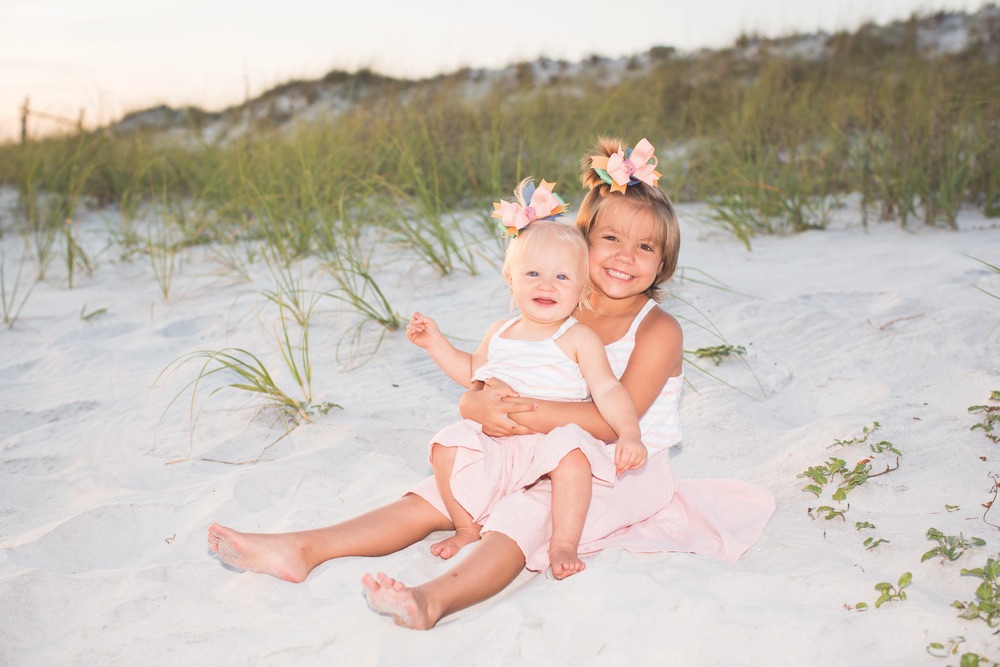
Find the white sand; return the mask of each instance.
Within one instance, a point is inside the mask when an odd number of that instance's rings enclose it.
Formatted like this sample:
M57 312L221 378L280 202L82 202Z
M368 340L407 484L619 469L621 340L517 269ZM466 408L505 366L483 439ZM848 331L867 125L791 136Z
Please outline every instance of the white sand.
M312 341L316 398L344 406L267 448L282 432L248 395L226 389L208 401L190 442L186 396L159 421L168 402L196 372L190 365L154 386L157 375L169 362L193 350L244 346L278 369L274 307L259 294L274 285L260 262L254 284L242 283L200 248L185 256L166 304L145 258L122 262L104 240L104 213L80 221L80 237L99 263L69 291L58 260L31 296L14 328L0 331L0 665L115 664L456 664L901 665L958 663L928 657L927 644L965 636L962 648L1000 661L1000 639L981 621L960 620L951 602L973 600L978 580L959 573L1000 552L1000 532L982 520L1000 465L1000 448L970 429L977 419L966 410L1000 388L1000 302L975 287L1000 294L1000 277L966 255L1000 264L1000 226L969 213L959 232L922 228L908 232L889 222L862 229L849 209L833 230L755 240L753 251L697 222L699 207L682 207L684 275L710 274L732 292L680 281L676 293L705 314L730 342L747 347L746 366L733 359L710 369L734 389L690 369L682 410L686 439L673 458L679 477L738 477L773 489L778 510L760 542L734 565L685 554L638 555L610 550L590 559L585 573L562 582L527 573L503 594L424 633L401 629L367 609L359 581L364 572L382 570L416 584L448 568L427 552L431 539L387 558L327 562L300 585L226 568L206 548L206 527L214 520L250 531L284 531L334 522L394 499L427 474L425 441L438 427L456 419L458 391L400 331L387 335L374 355L379 327L366 324L360 346L351 342L359 318L325 298L315 319ZM398 312L422 310L471 348L489 322L507 312L507 297L494 267L480 260L480 276L457 273L441 279L411 256L380 246L376 274ZM831 450L834 439L854 437L875 420L883 424L873 440L889 440L903 452L898 469L851 491L845 520L811 519L808 508L835 503L804 492L797 474L838 454L852 465L868 451L865 444ZM987 540L955 562L921 561L930 528ZM877 599L873 585L913 572L907 600L859 613L844 606ZM9 234L2 238L9 281L21 240ZM720 342L688 322L688 349ZM667 308L702 323L693 307L671 299ZM330 278L306 276L306 284L332 289ZM108 313L84 322L80 308ZM866 536L890 541L866 551ZM876 529L858 532L856 521L870 521ZM250 461L256 464L230 465L201 460ZM1000 525L1000 508L985 517Z

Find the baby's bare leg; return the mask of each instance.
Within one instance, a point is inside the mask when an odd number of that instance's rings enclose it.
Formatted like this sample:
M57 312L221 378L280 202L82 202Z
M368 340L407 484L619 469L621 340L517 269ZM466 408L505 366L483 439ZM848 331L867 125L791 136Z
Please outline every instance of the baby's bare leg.
M549 474L552 484L552 516L553 532L549 549L549 559L553 575L558 579L563 579L581 571L585 568L585 564L578 556L577 552L592 494L592 471L589 461L580 449L575 449L564 457L556 468Z
M495 532L488 532L476 548L447 572L425 584L411 588L381 573L375 576L366 573L362 582L369 605L376 612L391 616L398 625L414 629L430 629L443 617L489 598L506 588L518 575L525 565L525 558L516 543L505 535Z
M210 526L208 532L208 547L228 564L243 570L267 574L288 581L299 583L319 564L333 558L348 556L377 556L392 553L423 539L432 532L452 528L451 521L418 495L409 494L391 504L335 525L313 530L276 534L244 533L216 524Z
M431 451L432 466L438 491L455 527L454 535L431 546L431 553L444 559L450 558L459 552L464 546L479 540L482 526L474 522L472 517L455 498L451 490L450 482L456 455L456 448L443 446L435 443Z

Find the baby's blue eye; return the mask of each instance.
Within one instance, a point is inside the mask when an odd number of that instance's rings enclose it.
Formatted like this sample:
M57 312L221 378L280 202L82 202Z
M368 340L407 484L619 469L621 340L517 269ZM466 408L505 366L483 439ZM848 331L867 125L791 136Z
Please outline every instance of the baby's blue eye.
M539 275L537 271L530 271L526 274L530 277L538 277L538 275Z
M558 274L557 277L558 280L568 280L571 278L565 274Z

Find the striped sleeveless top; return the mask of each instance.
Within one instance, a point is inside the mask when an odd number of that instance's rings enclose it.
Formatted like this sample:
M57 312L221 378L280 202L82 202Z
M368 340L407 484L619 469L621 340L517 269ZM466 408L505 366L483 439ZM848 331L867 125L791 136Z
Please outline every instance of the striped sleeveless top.
M540 341L511 340L500 335L521 318L515 317L503 324L489 341L486 362L473 373L473 380L484 380L492 376L502 380L524 396L551 400L572 401L586 400L590 398L590 393L577 363L566 355L554 341L578 321L570 316L551 337Z
M640 419L641 437L650 455L657 451L667 448L681 441L681 434L679 404L683 386L683 374L669 378L658 396ZM635 317L629 329L623 337L605 347L613 371L619 379L624 372L635 346L636 332L645 316L659 304L650 299Z

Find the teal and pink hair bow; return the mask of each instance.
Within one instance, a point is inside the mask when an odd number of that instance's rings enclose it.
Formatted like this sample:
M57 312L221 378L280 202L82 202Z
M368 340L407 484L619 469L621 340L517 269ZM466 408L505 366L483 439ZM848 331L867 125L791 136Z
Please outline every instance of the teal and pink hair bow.
M491 217L500 219L500 225L504 232L504 236L516 237L519 230L536 220L551 219L566 211L567 207L565 201L553 191L556 184L547 182L543 179L537 189L532 182L525 183L521 189L520 197L526 204L519 202L509 202L502 200L493 203L494 210Z
M603 181L611 185L611 191L624 193L627 186L642 182L657 188L658 181L662 174L656 170L658 161L654 154L654 146L644 137L634 148L620 149L610 156L591 156L593 168Z

